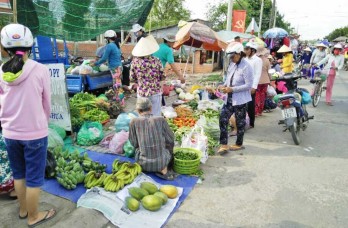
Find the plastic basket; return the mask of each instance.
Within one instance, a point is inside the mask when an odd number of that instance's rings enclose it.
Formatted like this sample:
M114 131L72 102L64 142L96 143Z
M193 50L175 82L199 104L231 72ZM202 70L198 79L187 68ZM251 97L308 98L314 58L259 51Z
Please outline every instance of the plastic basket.
M183 174L193 174L198 171L199 165L200 165L200 161L202 154L203 153L199 150L192 148L174 148L174 155L177 151L181 150L182 151L183 150L188 153L196 153L198 156L198 158L194 160L183 160L175 158L175 155L174 158L174 164L173 168L176 173Z

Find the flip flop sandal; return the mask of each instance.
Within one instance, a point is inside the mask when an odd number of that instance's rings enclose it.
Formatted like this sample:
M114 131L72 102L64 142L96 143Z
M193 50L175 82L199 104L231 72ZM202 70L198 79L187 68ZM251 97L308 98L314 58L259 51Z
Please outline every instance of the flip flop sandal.
M228 148L232 151L236 151L245 149L245 147L243 146L233 145Z
M227 153L229 149L230 148L224 148L223 147L219 148L219 150L217 152L217 154L222 155Z
M175 178L172 173L171 174L168 170L166 174L158 173L160 172L155 173L156 176L162 179L167 180L174 180Z
M236 136L237 134L237 132L232 131L230 135L228 136Z
M28 216L28 211L27 214L24 216L19 215L21 214L18 215L19 219L26 219Z
M48 210L47 211L47 212L44 218L41 220L35 223L30 225L28 223L28 227L31 228L35 227L50 220L55 217L57 213L56 210L52 209ZM53 211L54 212L49 218L48 215Z

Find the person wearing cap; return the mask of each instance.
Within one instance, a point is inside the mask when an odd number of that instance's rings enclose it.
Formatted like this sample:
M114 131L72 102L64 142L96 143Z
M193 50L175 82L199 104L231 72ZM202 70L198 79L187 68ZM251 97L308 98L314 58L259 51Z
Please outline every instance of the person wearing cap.
M316 49L313 52L310 60L310 64L312 65L316 64L326 57L326 54L327 56L325 49L328 47L322 43L316 45Z
M284 45L276 52L283 54L282 62L281 67L283 73L285 74L292 73L293 71L294 66L293 65L293 54L292 50L288 46Z
M225 83L217 88L221 92L227 94L227 98L221 111L219 122L220 130L220 146L217 153L221 155L231 150L234 151L244 149L243 143L246 121L246 115L247 109L246 105L251 99L250 91L253 83L253 72L252 68L245 58L244 48L241 43L233 42L226 48L226 53L230 60L227 72ZM234 145L228 145L228 127L230 118L234 113L237 127L237 138ZM212 89L208 89L208 92L212 93Z
M251 65L253 72L253 82L251 90L251 101L249 101L247 105L247 109L248 115L250 119L250 128L254 128L255 126L255 95L260 79L262 71L262 65L263 65L262 61L256 54L258 47L257 43L255 42L248 42L245 46L244 50L246 55L246 56L245 60Z
M261 116L264 109L264 107L267 95L267 89L270 84L270 77L269 73L268 73L271 68L271 65L269 61L266 56L270 55L268 50L265 47L259 46L256 54L262 61L262 68L260 80L259 80L257 88L255 95L255 116Z
M163 67L164 68L165 68L167 63L169 64L174 72L177 76L181 83L185 83L185 80L183 75L177 68L174 61L174 57L172 48L175 41L175 35L170 34L166 34L163 38L163 40L164 42L159 45L159 50L153 54L153 55L161 60Z
M131 63L130 72L130 79L138 85L137 90L137 97L146 97L150 99L152 103L152 114L155 116L161 116L161 101L162 97L161 84L160 82L165 79L164 70L161 61L157 57L152 56L159 48L158 44L152 35L147 35L149 36L141 38L134 48L132 52L133 58Z
M324 71L325 72L327 72L328 77L327 75L326 92L326 104L330 106L332 106L333 105L331 100L333 87L335 78L336 75L340 75L338 71L342 69L344 64L344 58L342 54L341 53L343 48L342 48L341 44L338 44L334 45L332 53L328 55L322 60L315 65L320 65L325 64Z
M5 50L11 58L1 66L0 73L0 98L1 102L0 117L2 128L2 132L5 142L11 169L13 173L14 184L18 199L19 207L16 211L18 218L26 221L27 225L31 227L41 224L53 218L57 213L55 209L43 211L39 211L39 199L44 181L48 141L48 123L50 119L51 111L51 91L50 74L48 68L44 65L29 58L34 42L30 29L20 24L9 24L2 28L1 33L1 43Z
M137 24L133 24L132 29L129 31L133 32L137 39L137 42L139 42L141 38L146 37L147 35L146 31L145 33L145 27L144 29L141 25Z
M141 165L143 171L150 172L155 172L155 175L166 180L173 180L176 176L172 170L173 160L174 134L170 128L166 120L161 116L152 116L152 103L148 98L138 97L136 104L136 109L140 116L131 120L129 130L129 139L135 150L135 161Z

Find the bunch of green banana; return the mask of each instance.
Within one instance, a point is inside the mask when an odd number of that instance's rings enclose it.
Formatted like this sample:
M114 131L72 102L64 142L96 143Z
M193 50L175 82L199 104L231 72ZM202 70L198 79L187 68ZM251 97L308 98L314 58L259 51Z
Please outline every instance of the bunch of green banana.
M81 153L77 150L74 150L74 151L70 153L68 157L70 161L71 160L75 160L79 162L80 163L81 163L85 160L91 160L88 156L88 154L86 152L82 155L79 154Z
M113 175L109 175L106 179L105 177L104 184L104 189L107 191L116 192L123 188L125 184L123 180L124 179L121 179L117 178L116 174L111 174Z
M64 172L60 173L59 176L61 177L57 177L57 181L65 188L70 190L71 189L75 189L77 184L82 183L83 183L85 176L83 170L77 170L79 171L70 170L72 171Z
M112 167L112 172L115 173L121 168L122 164L126 163L128 162L124 162L117 160L119 159L115 159L113 162Z
M135 177L141 173L142 172L142 168L141 167L138 163L134 163L126 162L127 163L123 163L120 168L119 171L127 171L133 175Z
M101 187L103 187L103 183L106 177L107 179L108 175L108 174L104 172L103 173L97 172L93 170L89 172L88 172L86 176L85 175L84 183L86 188L91 188L96 186Z
M107 165L105 164L100 164L99 162L95 162L91 160L85 159L84 161L83 159L82 165L85 172L93 171L100 172L100 173L105 172Z

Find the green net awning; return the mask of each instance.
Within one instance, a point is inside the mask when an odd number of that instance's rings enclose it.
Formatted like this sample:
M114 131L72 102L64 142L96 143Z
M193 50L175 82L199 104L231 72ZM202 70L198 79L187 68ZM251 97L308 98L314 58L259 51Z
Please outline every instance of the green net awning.
M117 31L130 29L134 23L138 23L143 26L152 7L154 0L17 0L18 22L29 27L35 35L42 35L51 37L64 38L70 41L83 41L92 39L110 29Z

